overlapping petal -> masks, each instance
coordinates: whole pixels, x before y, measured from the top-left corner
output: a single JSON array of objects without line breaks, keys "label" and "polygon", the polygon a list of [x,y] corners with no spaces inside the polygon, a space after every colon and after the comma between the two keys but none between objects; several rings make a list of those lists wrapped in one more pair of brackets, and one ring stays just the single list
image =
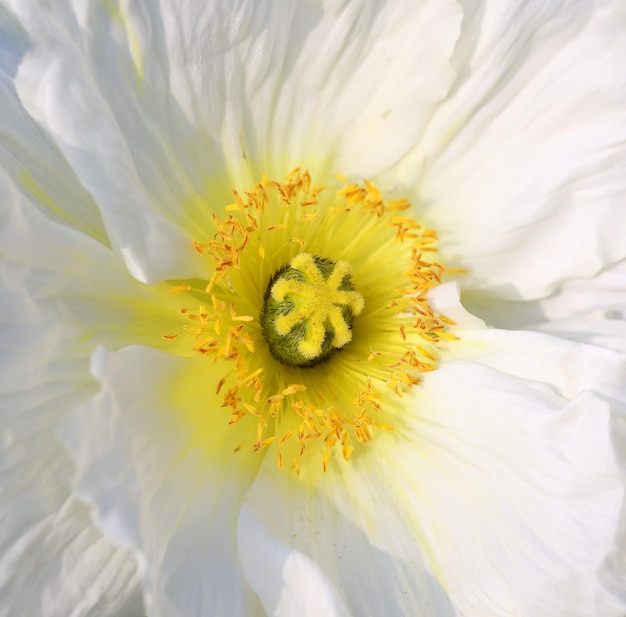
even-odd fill
[{"label": "overlapping petal", "polygon": [[44,128],[32,119],[21,104],[12,80],[29,45],[27,35],[19,26],[16,19],[5,8],[0,7],[0,160],[4,171],[11,176],[16,186],[45,213],[52,218],[74,227],[106,244],[107,240],[99,211],[87,192],[77,180],[74,173]]},{"label": "overlapping petal", "polygon": [[[445,259],[471,269],[464,288],[494,297],[531,299],[547,295],[569,277],[589,277],[623,256],[619,179],[623,176],[624,138],[616,128],[624,125],[623,85],[620,80],[622,7],[617,3],[528,2],[518,10],[495,3],[463,3],[463,27],[458,44],[460,12],[451,4],[424,3],[418,10],[383,4],[273,5],[194,6],[93,4],[89,10],[68,4],[44,10],[21,1],[14,9],[39,44],[21,65],[17,83],[23,100],[35,115],[45,121],[81,179],[101,207],[114,247],[122,252],[134,276],[150,281],[184,270],[192,276],[195,266],[181,249],[189,236],[208,223],[208,211],[229,201],[228,188],[262,171],[282,173],[295,164],[368,176],[385,170],[386,185],[413,196],[441,235]],[[197,208],[197,198],[209,195],[209,208]],[[602,242],[586,231],[591,228],[601,230]]]},{"label": "overlapping petal", "polygon": [[[341,171],[355,177],[377,176],[391,195],[412,197],[416,209],[440,232],[443,261],[470,269],[462,284],[476,312],[495,325],[528,327],[622,350],[625,163],[624,10],[619,2],[534,1],[514,3],[426,0],[422,2],[152,2],[66,0],[50,4],[16,0],[0,7],[0,77],[2,193],[0,224],[3,325],[0,385],[3,418],[2,485],[9,504],[2,507],[0,614],[140,615],[134,560],[138,560],[146,607],[151,617],[184,617],[200,615],[350,615],[622,617],[626,610],[624,549],[625,361],[621,354],[532,332],[492,330],[463,311],[452,287],[439,287],[432,300],[455,324],[460,339],[441,348],[441,366],[407,397],[395,431],[383,434],[346,464],[331,458],[329,473],[315,486],[277,469],[273,456],[234,454],[214,394],[219,376],[204,363],[151,350],[178,309],[162,279],[208,275],[189,250],[192,239],[211,226],[211,214],[231,202],[230,188],[250,185],[263,171],[279,177],[300,164],[322,175]],[[42,562],[31,594],[27,573],[35,553]],[[75,491],[94,511],[99,531],[89,521],[89,509],[70,494],[76,464]],[[59,424],[71,459],[54,438]]]},{"label": "overlapping petal", "polygon": [[[542,335],[485,329],[451,305],[447,289],[439,301],[466,326],[456,331],[462,338],[444,352],[440,369],[429,374],[406,406],[406,423],[342,469],[335,469],[314,491],[277,473],[269,460],[248,495],[240,526],[240,550],[251,584],[259,591],[266,607],[277,610],[296,590],[300,580],[289,572],[293,560],[315,581],[316,569],[344,585],[332,590],[353,615],[455,614],[437,583],[449,593],[454,606],[462,615],[605,616],[620,617],[626,608],[617,586],[604,581],[625,576],[623,567],[606,559],[624,550],[620,519],[624,505],[624,474],[617,440],[626,408],[625,359],[619,354]],[[423,573],[424,562],[437,577],[436,582]],[[254,550],[261,545],[274,550]]]},{"label": "overlapping petal", "polygon": [[591,279],[573,279],[564,283],[556,292],[544,299],[529,302],[513,301],[494,301],[476,294],[469,294],[464,298],[468,306],[474,313],[482,315],[489,323],[500,327],[515,328],[543,331],[572,340],[593,344],[626,353],[626,261],[621,261],[606,269]]},{"label": "overlapping petal", "polygon": [[[237,512],[257,467],[245,454],[236,458],[225,440],[229,427],[218,409],[211,407],[212,387],[208,398],[194,394],[198,387],[185,394],[185,385],[207,377],[204,363],[196,370],[192,361],[141,347],[128,347],[114,355],[98,349],[93,359],[92,371],[102,384],[101,392],[65,425],[64,440],[79,467],[76,492],[95,507],[100,526],[117,543],[135,550],[141,567],[146,606],[150,616],[163,617],[220,614],[236,616],[260,615],[258,601],[243,579],[236,549]],[[197,424],[185,421],[189,414],[204,415],[213,428],[202,432],[207,441],[198,443]],[[172,391],[179,391],[172,401]]]},{"label": "overlapping petal", "polygon": [[50,322],[69,327],[81,340],[80,348],[85,350],[83,362],[88,361],[89,353],[98,342],[112,349],[135,343],[158,345],[161,334],[172,330],[172,318],[179,310],[178,302],[167,291],[169,285],[151,286],[140,283],[130,275],[122,260],[109,249],[92,238],[66,226],[58,224],[38,211],[28,199],[22,195],[4,174],[0,173],[0,195],[3,200],[3,209],[0,213],[0,244],[4,258],[0,268],[3,285],[14,292],[24,294]]},{"label": "overlapping petal", "polygon": [[624,256],[625,219],[622,215],[626,158],[626,89],[622,61],[626,49],[623,34],[626,18],[622,2],[539,1],[522,3],[465,3],[465,25],[455,61],[460,75],[447,101],[441,106],[413,154],[390,173],[390,181],[408,190],[416,186],[426,215],[441,233],[441,250],[447,262],[470,268],[464,286],[467,290],[496,298],[528,300],[547,296],[570,277],[589,278]]},{"label": "overlapping petal", "polygon": [[[262,172],[283,174],[297,164],[336,171],[335,165],[367,174],[393,162],[413,145],[439,102],[445,95],[454,75],[449,63],[459,29],[461,15],[454,0],[427,1],[417,10],[407,11],[407,4],[349,2],[344,4],[266,3],[159,5],[153,3],[125,5],[91,2],[82,7],[66,2],[45,8],[35,3],[16,2],[14,9],[38,45],[21,64],[16,84],[28,109],[46,124],[78,176],[99,205],[113,247],[123,255],[134,277],[154,281],[184,271],[192,277],[195,263],[183,260],[186,233],[210,223],[210,209],[228,203],[228,189],[251,169],[257,178]],[[209,206],[204,212],[193,208],[194,196],[205,194],[209,182],[211,187]],[[418,58],[429,62],[416,79],[414,67]],[[362,110],[356,120],[352,109]]]},{"label": "overlapping petal", "polygon": [[135,562],[129,553],[118,548],[105,539],[92,523],[88,509],[73,496],[72,485],[74,470],[73,462],[56,438],[58,426],[74,407],[92,395],[96,385],[86,369],[89,350],[76,344],[76,332],[65,323],[60,323],[43,307],[38,307],[22,292],[5,288],[0,291],[0,434],[2,445],[0,453],[0,615],[7,617],[23,614],[53,617],[138,617],[143,614],[141,593],[137,584]]}]

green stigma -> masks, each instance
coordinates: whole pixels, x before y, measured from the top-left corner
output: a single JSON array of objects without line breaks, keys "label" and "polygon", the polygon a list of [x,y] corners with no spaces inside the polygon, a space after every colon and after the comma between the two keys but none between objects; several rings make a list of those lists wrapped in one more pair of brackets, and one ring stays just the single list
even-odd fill
[{"label": "green stigma", "polygon": [[272,354],[281,363],[292,366],[311,367],[329,358],[336,350],[341,348],[352,340],[351,326],[354,317],[360,314],[364,306],[363,296],[355,290],[351,280],[350,264],[343,261],[334,261],[303,253],[298,255],[276,273],[269,282],[265,295],[264,305],[260,318],[263,333]]}]

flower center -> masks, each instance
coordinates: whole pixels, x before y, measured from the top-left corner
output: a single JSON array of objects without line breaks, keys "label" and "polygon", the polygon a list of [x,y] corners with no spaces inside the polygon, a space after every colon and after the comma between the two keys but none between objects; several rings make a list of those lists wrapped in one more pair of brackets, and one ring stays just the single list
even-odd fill
[{"label": "flower center", "polygon": [[327,359],[338,349],[343,347],[352,340],[352,317],[360,315],[364,305],[363,296],[354,290],[351,278],[351,269],[347,262],[330,260],[302,253],[292,259],[288,266],[283,267],[275,274],[267,288],[260,320],[263,333],[272,354],[279,362],[292,366],[311,367]]},{"label": "flower center", "polygon": [[175,331],[162,334],[170,351],[206,362],[205,377],[197,383],[198,391],[188,398],[207,401],[193,418],[194,426],[228,426],[230,452],[273,452],[279,468],[290,467],[298,475],[350,460],[353,451],[374,440],[378,432],[400,429],[404,422],[402,398],[420,383],[422,374],[437,368],[440,342],[457,338],[445,330],[452,321],[434,312],[428,303],[428,291],[440,283],[445,269],[436,259],[436,234],[405,214],[411,205],[405,200],[386,202],[377,188],[367,181],[363,185],[335,182],[335,191],[314,185],[308,172],[295,170],[282,182],[264,179],[244,194],[233,190],[233,202],[211,215],[214,227],[193,244],[197,254],[208,259],[206,280],[171,281],[170,292],[181,296],[180,322]]}]

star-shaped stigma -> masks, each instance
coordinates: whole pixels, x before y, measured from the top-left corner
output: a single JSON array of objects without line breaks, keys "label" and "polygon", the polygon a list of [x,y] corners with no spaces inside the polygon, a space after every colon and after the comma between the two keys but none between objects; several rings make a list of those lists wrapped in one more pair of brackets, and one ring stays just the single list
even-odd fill
[{"label": "star-shaped stigma", "polygon": [[363,296],[353,289],[350,277],[351,273],[350,265],[344,261],[334,262],[303,253],[296,256],[285,270],[279,273],[272,285],[265,309],[266,322],[280,338],[270,337],[270,342],[278,340],[278,344],[272,345],[272,352],[281,361],[288,364],[306,365],[313,361],[325,358],[336,349],[343,347],[352,340],[352,318],[360,314],[364,306]]}]

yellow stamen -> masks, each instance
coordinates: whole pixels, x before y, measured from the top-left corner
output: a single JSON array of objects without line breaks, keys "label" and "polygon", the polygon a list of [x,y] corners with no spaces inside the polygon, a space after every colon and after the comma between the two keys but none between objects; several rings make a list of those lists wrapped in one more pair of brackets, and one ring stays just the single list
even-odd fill
[{"label": "yellow stamen", "polygon": [[[328,472],[333,448],[336,455],[333,464],[351,460],[354,452],[376,439],[377,433],[393,431],[402,421],[403,406],[396,403],[421,381],[422,374],[437,369],[440,345],[458,338],[447,329],[455,323],[428,306],[428,291],[440,283],[446,269],[435,260],[437,235],[411,218],[407,199],[386,202],[380,190],[369,181],[357,185],[338,175],[344,185],[333,192],[314,185],[308,172],[295,168],[283,183],[263,177],[251,190],[232,191],[232,201],[222,212],[209,215],[212,225],[205,237],[193,242],[193,250],[204,258],[209,270],[205,281],[171,281],[169,293],[185,296],[175,333],[159,335],[178,351],[188,339],[186,355],[196,355],[207,361],[207,375],[218,374],[210,387],[210,395],[220,399],[211,405],[211,421],[228,423],[234,451],[259,452],[273,448],[278,466],[299,476],[309,474],[311,459],[319,471]],[[285,361],[272,349],[271,336],[288,347],[304,360],[297,362]]]},{"label": "yellow stamen", "polygon": [[177,294],[183,292],[191,290],[191,286],[184,284],[180,284],[182,285],[178,285],[170,287],[169,292],[172,294]]}]

